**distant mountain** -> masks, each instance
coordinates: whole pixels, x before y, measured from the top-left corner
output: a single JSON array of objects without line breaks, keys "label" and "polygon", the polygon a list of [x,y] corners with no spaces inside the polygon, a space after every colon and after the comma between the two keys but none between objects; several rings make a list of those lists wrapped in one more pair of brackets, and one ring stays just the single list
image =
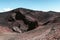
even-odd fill
[{"label": "distant mountain", "polygon": [[48,25],[49,23],[53,23],[51,24],[56,23],[60,24],[60,13],[59,12],[47,11],[49,12],[37,11],[24,8],[18,8],[7,12],[4,12],[0,13],[0,26],[9,26],[7,27],[11,29],[15,32],[19,32],[17,33],[22,32],[24,32],[29,31],[34,29],[40,25]]}]

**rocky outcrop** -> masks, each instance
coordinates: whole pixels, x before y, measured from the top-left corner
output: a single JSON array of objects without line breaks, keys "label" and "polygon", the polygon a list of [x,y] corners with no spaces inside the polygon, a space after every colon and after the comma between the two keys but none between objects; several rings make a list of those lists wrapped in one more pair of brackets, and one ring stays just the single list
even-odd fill
[{"label": "rocky outcrop", "polygon": [[[16,37],[16,40],[25,40],[26,39],[26,40],[38,40],[39,39],[39,40],[55,40],[56,39],[56,40],[60,40],[60,32],[59,32],[59,29],[60,27],[59,26],[60,26],[60,13],[59,12],[53,12],[53,11],[43,12],[43,11],[34,11],[34,10],[26,9],[26,8],[18,8],[7,12],[0,13],[0,33],[3,33],[2,36],[3,36],[3,38],[5,38],[5,36],[3,36],[4,33],[8,33],[7,38],[8,36],[13,36],[13,39],[15,40],[15,37]],[[56,33],[57,37],[55,36]],[[11,39],[12,40],[12,39],[9,37],[10,39],[9,40]],[[14,33],[14,35],[12,35]],[[18,33],[19,35],[17,35]],[[8,40],[8,39],[5,39]],[[3,30],[1,31],[1,30]],[[50,36],[50,35],[52,35]],[[22,38],[22,37],[24,37]],[[10,34],[11,33],[11,34]],[[16,36],[15,35],[16,35]],[[28,36],[29,35],[29,36]],[[51,37],[52,36],[52,37]],[[19,39],[18,39],[19,38]]]}]

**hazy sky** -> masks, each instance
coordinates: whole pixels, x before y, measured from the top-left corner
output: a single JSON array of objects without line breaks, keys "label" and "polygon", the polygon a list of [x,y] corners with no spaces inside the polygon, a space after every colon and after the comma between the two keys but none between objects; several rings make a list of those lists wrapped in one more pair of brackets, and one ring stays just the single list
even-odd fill
[{"label": "hazy sky", "polygon": [[0,0],[0,11],[6,11],[17,8],[21,7],[31,9],[36,10],[49,11],[49,10],[56,11],[60,11],[60,0]]}]

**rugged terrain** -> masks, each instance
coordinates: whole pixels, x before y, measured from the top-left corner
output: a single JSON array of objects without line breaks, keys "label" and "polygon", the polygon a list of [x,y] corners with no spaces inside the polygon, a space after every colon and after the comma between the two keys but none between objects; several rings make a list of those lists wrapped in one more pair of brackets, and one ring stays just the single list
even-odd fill
[{"label": "rugged terrain", "polygon": [[6,12],[4,12],[0,13],[0,40],[60,40],[60,12],[55,12],[51,11],[45,12],[41,11],[37,11],[24,8],[19,8]]}]

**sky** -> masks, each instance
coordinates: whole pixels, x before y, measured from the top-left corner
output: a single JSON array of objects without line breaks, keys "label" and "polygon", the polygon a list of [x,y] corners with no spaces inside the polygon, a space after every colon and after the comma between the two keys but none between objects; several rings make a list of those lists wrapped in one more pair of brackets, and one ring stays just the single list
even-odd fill
[{"label": "sky", "polygon": [[33,10],[46,11],[56,11],[60,12],[60,0],[0,0],[0,12],[8,11],[14,9],[23,7],[22,8],[32,9]]}]

